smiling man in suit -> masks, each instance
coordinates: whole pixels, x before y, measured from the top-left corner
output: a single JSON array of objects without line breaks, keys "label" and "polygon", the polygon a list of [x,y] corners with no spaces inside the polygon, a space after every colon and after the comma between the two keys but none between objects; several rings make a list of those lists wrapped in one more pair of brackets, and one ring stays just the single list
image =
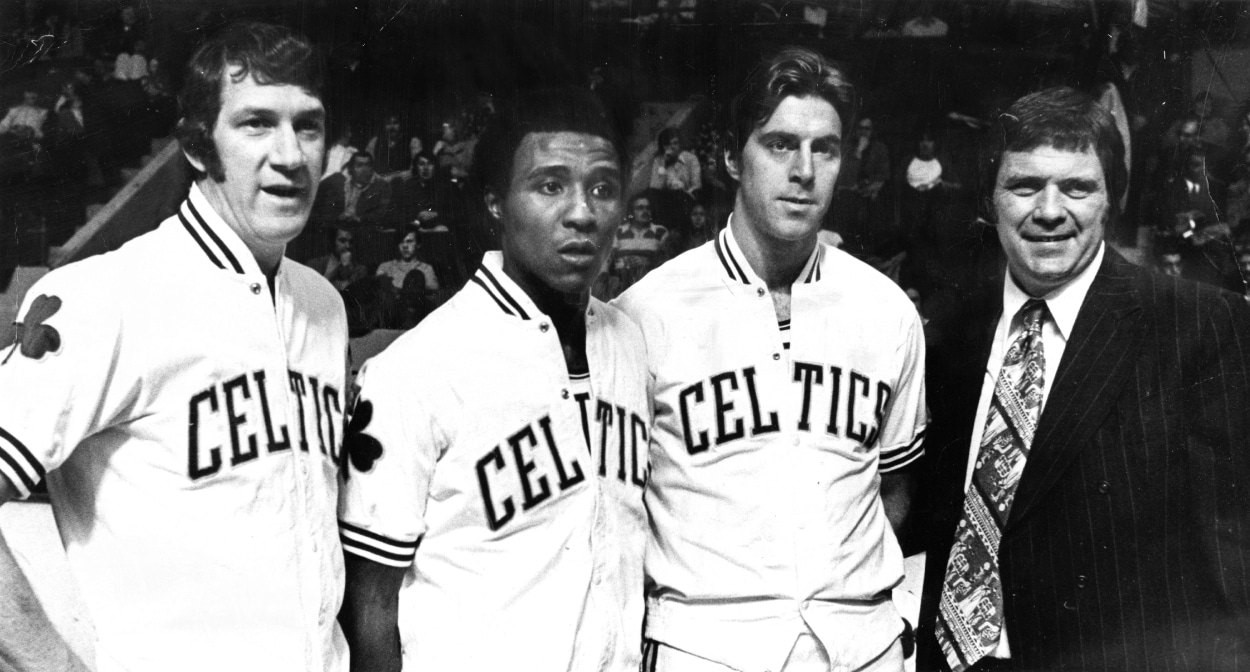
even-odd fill
[{"label": "smiling man in suit", "polygon": [[1005,271],[964,302],[943,328],[944,338],[929,359],[932,542],[928,554],[919,639],[920,669],[985,670],[1250,670],[1250,453],[1246,438],[1250,422],[1250,310],[1240,296],[1134,267],[1103,242],[1126,184],[1122,143],[1111,116],[1090,97],[1073,89],[1055,88],[1024,96],[999,118],[987,172],[986,207],[1006,256]]}]

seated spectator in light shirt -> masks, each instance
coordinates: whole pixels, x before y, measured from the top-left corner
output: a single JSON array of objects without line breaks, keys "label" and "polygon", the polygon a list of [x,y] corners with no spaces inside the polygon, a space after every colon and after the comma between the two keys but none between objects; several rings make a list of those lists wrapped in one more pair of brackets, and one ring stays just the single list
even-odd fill
[{"label": "seated spectator in light shirt", "polygon": [[621,281],[620,291],[626,289],[652,269],[659,266],[664,260],[664,248],[668,232],[667,228],[654,222],[650,193],[644,191],[631,198],[625,222],[618,228],[614,249],[613,272]]},{"label": "seated spectator in light shirt", "polygon": [[659,151],[653,160],[649,186],[653,189],[662,189],[692,193],[702,186],[699,161],[693,153],[683,150],[680,134],[676,128],[664,128],[659,134],[657,141]]},{"label": "seated spectator in light shirt", "polygon": [[48,110],[38,106],[38,92],[32,89],[24,91],[22,103],[11,108],[0,122],[0,134],[13,134],[24,139],[41,139],[43,135],[43,126],[47,118]]},{"label": "seated spectator in light shirt", "polygon": [[335,222],[348,226],[363,224],[378,224],[385,216],[391,200],[391,189],[389,184],[375,173],[373,157],[369,152],[357,152],[352,156],[347,173],[338,173],[323,180],[317,195],[318,205],[315,209],[318,221],[324,224]]},{"label": "seated spectator in light shirt", "polygon": [[417,272],[424,276],[424,288],[427,293],[439,291],[440,286],[433,267],[417,258],[416,254],[419,244],[419,229],[415,226],[410,225],[404,228],[398,247],[399,258],[384,262],[378,266],[376,275],[388,278],[396,291],[404,290],[405,281],[410,273]]},{"label": "seated spectator in light shirt", "polygon": [[143,40],[136,40],[131,52],[123,51],[116,58],[114,69],[114,78],[121,81],[141,80],[149,74],[148,62],[145,55],[146,45]]},{"label": "seated spectator in light shirt", "polygon": [[353,145],[353,129],[351,124],[343,124],[333,144],[327,148],[326,157],[326,164],[321,179],[324,180],[334,175],[345,171],[352,157],[360,151]]}]

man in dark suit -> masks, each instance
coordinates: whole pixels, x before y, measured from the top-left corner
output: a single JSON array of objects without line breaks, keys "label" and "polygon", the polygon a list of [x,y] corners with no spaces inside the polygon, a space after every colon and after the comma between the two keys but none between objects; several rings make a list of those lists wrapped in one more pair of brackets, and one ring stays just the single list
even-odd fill
[{"label": "man in dark suit", "polygon": [[929,356],[930,539],[919,634],[919,669],[1104,670],[1250,670],[1250,309],[1239,295],[1135,268],[1103,243],[1125,185],[1123,145],[1109,113],[1084,94],[1062,87],[1024,96],[1000,117],[988,171],[987,209],[1006,256],[1006,272],[985,283],[940,325],[944,338]]}]

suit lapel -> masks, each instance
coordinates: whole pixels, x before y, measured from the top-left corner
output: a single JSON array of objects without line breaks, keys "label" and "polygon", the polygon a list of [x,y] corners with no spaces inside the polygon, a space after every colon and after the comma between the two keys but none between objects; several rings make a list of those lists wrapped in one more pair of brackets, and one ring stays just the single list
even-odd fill
[{"label": "suit lapel", "polygon": [[1048,397],[1012,507],[1008,527],[1017,523],[1033,509],[1089,440],[1112,407],[1133,368],[1142,335],[1141,305],[1135,290],[1134,268],[1108,246],[1103,263],[1079,312]]}]

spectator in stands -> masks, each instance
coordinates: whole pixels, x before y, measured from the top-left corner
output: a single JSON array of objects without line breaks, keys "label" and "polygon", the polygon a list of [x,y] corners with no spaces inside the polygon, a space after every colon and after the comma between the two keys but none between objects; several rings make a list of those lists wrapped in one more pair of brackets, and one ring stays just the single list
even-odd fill
[{"label": "spectator in stands", "polygon": [[614,247],[613,273],[619,281],[617,293],[625,290],[651,270],[659,266],[665,259],[665,240],[668,235],[668,229],[653,220],[652,194],[645,190],[630,199],[626,220],[618,229]]},{"label": "spectator in stands", "polygon": [[36,142],[44,136],[44,125],[48,118],[48,110],[38,105],[39,93],[32,87],[28,87],[23,92],[23,102],[9,109],[4,118],[0,120],[0,135],[11,134],[22,140]]},{"label": "spectator in stands", "polygon": [[57,117],[58,132],[65,138],[78,138],[82,136],[85,128],[83,109],[83,100],[77,90],[77,85],[75,81],[71,80],[62,83],[61,92],[54,106],[53,110]]},{"label": "spectator in stands", "polygon": [[114,79],[121,81],[138,81],[149,75],[148,63],[146,55],[146,44],[144,40],[136,40],[132,48],[124,49],[117,55],[114,66]]},{"label": "spectator in stands", "polygon": [[476,144],[476,137],[466,137],[462,120],[458,117],[451,117],[443,121],[441,137],[434,147],[433,153],[438,165],[439,169],[445,172],[449,180],[456,182],[463,182],[468,175],[472,165],[473,151]]},{"label": "spectator in stands", "polygon": [[870,256],[878,252],[889,238],[889,227],[886,222],[882,191],[890,176],[889,151],[884,144],[874,138],[874,119],[865,115],[858,120],[853,138],[843,155],[834,202],[834,220],[842,231],[847,251],[860,256]]},{"label": "spectator in stands", "polygon": [[652,161],[649,188],[684,192],[690,194],[702,187],[700,164],[693,152],[683,150],[679,130],[669,127],[661,130],[657,140],[658,152]]},{"label": "spectator in stands", "polygon": [[1161,274],[1176,277],[1184,277],[1184,262],[1181,250],[1175,243],[1161,241],[1154,247],[1154,252],[1156,268]]},{"label": "spectator in stands", "polygon": [[664,251],[666,257],[672,258],[692,249],[696,248],[713,239],[719,229],[713,222],[707,205],[702,202],[691,200],[685,218],[688,223],[684,229],[670,229],[664,239]]},{"label": "spectator in stands", "polygon": [[1209,148],[1226,148],[1230,140],[1230,131],[1226,122],[1213,114],[1214,98],[1204,91],[1194,98],[1191,112],[1173,123],[1165,134],[1163,142],[1165,149],[1170,149],[1179,144],[1188,144],[1193,145],[1200,141]]},{"label": "spectator in stands", "polygon": [[944,37],[948,32],[948,25],[934,14],[933,2],[923,1],[918,5],[916,16],[905,21],[901,27],[902,36],[909,37],[925,38]]},{"label": "spectator in stands", "polygon": [[433,156],[423,150],[414,157],[411,172],[413,178],[398,187],[395,192],[396,208],[399,220],[408,224],[415,224],[427,231],[446,230],[449,223],[454,226],[458,215],[450,188],[445,182],[439,180],[436,174],[436,166]]},{"label": "spectator in stands", "polygon": [[936,266],[943,264],[942,251],[952,217],[951,200],[953,193],[962,186],[953,169],[952,161],[937,151],[937,131],[929,125],[921,125],[917,132],[913,151],[900,162],[894,181],[896,196],[897,229],[901,232],[908,257],[906,265],[914,271],[913,280],[925,290],[931,290]]},{"label": "spectator in stands", "polygon": [[1207,152],[1199,146],[1186,153],[1166,181],[1161,225],[1186,238],[1193,235],[1201,239],[1208,238],[1221,233],[1227,235],[1228,227],[1221,222],[1220,213],[1226,189],[1222,182],[1208,173],[1207,166]]},{"label": "spectator in stands", "polygon": [[307,265],[327,279],[341,292],[354,283],[369,276],[368,269],[355,261],[354,254],[354,235],[351,230],[342,228],[330,228],[333,250],[330,254],[315,258],[309,261]]},{"label": "spectator in stands", "polygon": [[382,133],[371,138],[366,145],[366,151],[375,157],[376,170],[382,178],[391,181],[398,179],[406,179],[410,177],[409,168],[413,158],[422,148],[422,142],[418,136],[405,133],[401,118],[398,114],[393,113],[386,116]]},{"label": "spectator in stands", "polygon": [[333,223],[351,228],[360,225],[373,225],[381,223],[387,215],[391,197],[391,186],[375,172],[373,155],[365,151],[353,154],[347,173],[337,173],[323,180],[317,195],[318,206],[315,210],[318,221],[324,224]]},{"label": "spectator in stands", "polygon": [[437,305],[436,297],[440,289],[440,283],[432,266],[417,258],[417,253],[421,234],[417,226],[408,225],[402,231],[398,247],[399,257],[382,263],[378,266],[376,274],[381,282],[382,326],[394,328],[412,328]]},{"label": "spectator in stands", "polygon": [[326,165],[322,175],[322,180],[336,174],[344,172],[353,156],[359,152],[358,148],[354,146],[353,137],[354,130],[350,122],[340,122],[339,130],[332,145],[327,149],[326,158]]},{"label": "spectator in stands", "polygon": [[1223,184],[1207,173],[1207,153],[1200,148],[1188,153],[1168,179],[1162,196],[1163,210],[1159,216],[1159,239],[1165,243],[1178,245],[1185,259],[1186,277],[1195,280],[1241,292],[1230,236],[1230,227],[1222,220]]},{"label": "spectator in stands", "polygon": [[423,286],[427,292],[437,292],[440,288],[439,281],[432,266],[417,258],[417,253],[419,245],[420,231],[416,226],[408,225],[402,231],[402,236],[398,245],[398,258],[384,262],[377,267],[377,275],[386,277],[390,280],[392,287],[397,291],[403,288],[408,275],[413,272],[417,272],[424,277]]}]

